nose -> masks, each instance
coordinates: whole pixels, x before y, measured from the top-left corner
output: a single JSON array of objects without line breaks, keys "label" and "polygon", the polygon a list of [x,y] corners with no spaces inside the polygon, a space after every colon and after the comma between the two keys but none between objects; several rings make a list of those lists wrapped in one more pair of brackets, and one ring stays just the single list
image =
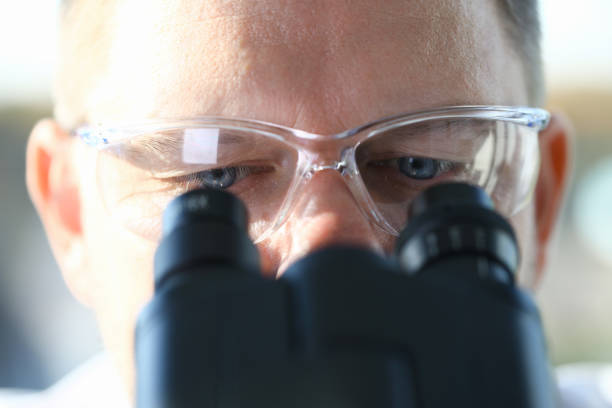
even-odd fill
[{"label": "nose", "polygon": [[260,244],[260,253],[262,254],[263,268],[269,274],[281,275],[289,265],[308,253],[330,245],[346,245],[357,246],[379,252],[384,252],[384,235],[372,225],[362,210],[339,172],[330,168],[316,171],[297,194],[296,201],[283,226],[268,239]]}]

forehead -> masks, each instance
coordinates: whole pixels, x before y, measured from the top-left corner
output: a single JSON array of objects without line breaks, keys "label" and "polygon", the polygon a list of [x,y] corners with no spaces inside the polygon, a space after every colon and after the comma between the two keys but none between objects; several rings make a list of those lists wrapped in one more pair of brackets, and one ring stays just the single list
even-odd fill
[{"label": "forehead", "polygon": [[236,1],[214,0],[201,1],[125,0],[118,4],[113,24],[107,71],[91,97],[92,115],[102,120],[153,117],[184,117],[208,114],[247,117],[323,132],[336,131],[380,117],[401,112],[451,104],[518,104],[526,100],[519,64],[502,32],[494,3],[488,0],[370,1]]}]

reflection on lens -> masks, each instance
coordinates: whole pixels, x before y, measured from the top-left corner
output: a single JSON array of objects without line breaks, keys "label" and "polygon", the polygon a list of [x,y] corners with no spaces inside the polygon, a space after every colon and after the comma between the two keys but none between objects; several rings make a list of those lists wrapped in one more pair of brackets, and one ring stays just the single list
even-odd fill
[{"label": "reflection on lens", "polygon": [[508,217],[519,210],[531,194],[538,164],[537,133],[525,126],[501,121],[476,119],[438,119],[407,125],[395,126],[375,134],[360,144],[356,150],[356,159],[361,176],[377,210],[393,229],[400,231],[407,222],[408,208],[413,198],[426,188],[437,183],[455,181],[481,186],[493,198],[497,209]]},{"label": "reflection on lens", "polygon": [[396,123],[354,134],[339,142],[331,139],[283,140],[283,136],[258,129],[204,124],[136,135],[102,148],[98,156],[97,177],[104,203],[111,215],[137,234],[158,241],[161,231],[161,215],[168,203],[179,195],[197,188],[225,189],[244,201],[249,213],[251,237],[256,241],[278,226],[288,210],[291,197],[311,172],[323,169],[336,159],[343,163],[342,171],[351,190],[373,222],[392,234],[401,231],[407,222],[408,207],[415,196],[433,184],[452,181],[474,184],[484,189],[492,198],[498,211],[509,217],[522,208],[531,197],[539,166],[537,130],[524,125],[493,119],[454,118],[422,120],[418,122]]},{"label": "reflection on lens", "polygon": [[153,134],[142,135],[103,151],[98,158],[98,176],[102,195],[109,212],[132,231],[151,240],[159,240],[161,232],[161,217],[164,209],[172,199],[188,191],[198,188],[211,188],[224,189],[236,195],[246,204],[249,213],[251,238],[256,239],[272,224],[285,197],[294,174],[297,160],[295,150],[280,141],[255,132],[238,131],[215,128],[209,129],[181,129]]}]

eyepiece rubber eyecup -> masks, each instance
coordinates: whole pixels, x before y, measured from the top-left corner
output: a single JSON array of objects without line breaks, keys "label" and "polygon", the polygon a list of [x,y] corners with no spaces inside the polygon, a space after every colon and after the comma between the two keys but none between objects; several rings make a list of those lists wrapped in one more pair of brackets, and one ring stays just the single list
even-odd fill
[{"label": "eyepiece rubber eyecup", "polygon": [[171,201],[163,214],[162,227],[162,237],[166,237],[179,227],[190,224],[212,221],[220,223],[229,224],[241,230],[247,230],[248,226],[248,218],[247,211],[243,203],[231,194],[222,190],[212,189],[197,189],[184,194]]}]

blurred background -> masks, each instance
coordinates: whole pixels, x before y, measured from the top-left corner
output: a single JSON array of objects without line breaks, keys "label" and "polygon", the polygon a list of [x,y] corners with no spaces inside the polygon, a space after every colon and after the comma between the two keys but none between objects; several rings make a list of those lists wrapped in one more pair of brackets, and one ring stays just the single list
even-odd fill
[{"label": "blurred background", "polygon": [[[612,362],[612,160],[612,23],[612,0],[584,0],[579,3],[568,0],[543,0],[541,4],[544,34],[544,52],[549,93],[548,109],[564,112],[573,121],[576,131],[575,172],[556,236],[556,247],[551,254],[548,273],[537,293],[550,343],[552,358],[555,364],[578,362]],[[55,1],[22,0],[0,3],[0,381],[0,387],[41,388],[49,386],[90,356],[102,349],[92,314],[70,296],[53,260],[39,221],[27,196],[24,183],[24,158],[27,135],[37,119],[51,115],[50,85],[55,57],[55,37],[57,6]]]}]

